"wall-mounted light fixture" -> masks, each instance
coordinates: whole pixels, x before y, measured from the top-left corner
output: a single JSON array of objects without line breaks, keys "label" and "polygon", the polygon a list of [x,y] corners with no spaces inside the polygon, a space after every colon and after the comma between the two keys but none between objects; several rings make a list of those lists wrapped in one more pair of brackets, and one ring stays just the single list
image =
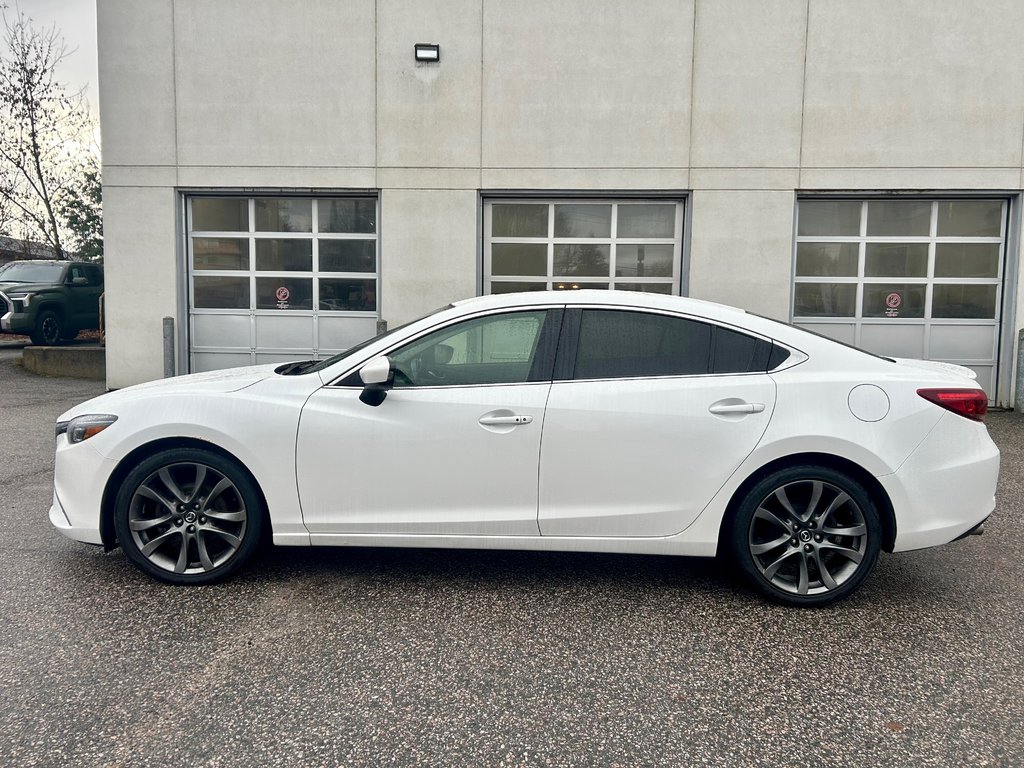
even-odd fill
[{"label": "wall-mounted light fixture", "polygon": [[440,58],[440,45],[435,43],[417,43],[414,45],[415,57],[416,62],[439,62]]}]

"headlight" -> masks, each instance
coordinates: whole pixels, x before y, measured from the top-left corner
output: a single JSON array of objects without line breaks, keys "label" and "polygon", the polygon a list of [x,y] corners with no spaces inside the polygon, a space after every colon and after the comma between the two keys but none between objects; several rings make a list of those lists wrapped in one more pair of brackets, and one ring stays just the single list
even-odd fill
[{"label": "headlight", "polygon": [[34,295],[33,293],[10,293],[6,296],[12,301],[21,302],[24,308],[28,307]]},{"label": "headlight", "polygon": [[97,414],[98,415],[84,415],[65,422],[57,422],[54,434],[58,437],[62,434],[67,434],[69,442],[73,444],[82,442],[94,436],[108,427],[117,420],[117,416]]}]

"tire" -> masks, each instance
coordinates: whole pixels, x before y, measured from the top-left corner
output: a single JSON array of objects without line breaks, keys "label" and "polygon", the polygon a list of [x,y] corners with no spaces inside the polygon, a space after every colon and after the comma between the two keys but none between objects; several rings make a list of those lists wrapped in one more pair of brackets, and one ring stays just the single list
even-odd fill
[{"label": "tire", "polygon": [[33,343],[37,345],[45,345],[50,346],[58,344],[64,337],[64,328],[62,318],[56,311],[46,309],[40,312],[37,317],[35,326],[30,336]]},{"label": "tire", "polygon": [[739,503],[730,532],[731,553],[748,580],[762,593],[777,602],[792,606],[815,607],[831,604],[846,597],[858,588],[874,567],[880,551],[882,527],[876,506],[862,485],[843,473],[826,467],[806,465],[783,469],[772,473],[755,484]]},{"label": "tire", "polygon": [[191,585],[207,584],[225,579],[242,567],[260,544],[265,513],[260,494],[251,476],[235,461],[213,452],[196,448],[178,448],[159,452],[143,460],[129,472],[117,494],[114,512],[114,525],[118,540],[128,559],[144,572],[156,579],[172,584]]}]

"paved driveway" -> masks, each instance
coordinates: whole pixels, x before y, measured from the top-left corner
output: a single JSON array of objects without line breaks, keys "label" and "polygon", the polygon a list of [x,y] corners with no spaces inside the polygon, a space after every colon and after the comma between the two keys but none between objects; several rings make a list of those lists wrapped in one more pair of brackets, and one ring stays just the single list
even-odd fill
[{"label": "paved driveway", "polygon": [[855,597],[831,609],[804,612],[765,604],[710,561],[629,556],[366,550],[272,550],[228,585],[187,589],[162,586],[136,572],[119,552],[108,554],[63,539],[49,527],[53,419],[69,405],[100,392],[96,383],[30,377],[4,352],[0,362],[0,765],[586,766],[687,765],[1024,765],[1024,535],[1021,524],[1024,417],[993,413],[988,423],[1004,454],[999,509],[984,535],[932,551],[883,557],[874,576]]}]

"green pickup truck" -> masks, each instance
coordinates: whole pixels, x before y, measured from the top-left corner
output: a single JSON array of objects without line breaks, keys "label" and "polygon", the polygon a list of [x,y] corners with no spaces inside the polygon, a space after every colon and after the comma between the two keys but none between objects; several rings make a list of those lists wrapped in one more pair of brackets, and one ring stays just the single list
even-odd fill
[{"label": "green pickup truck", "polygon": [[0,333],[29,335],[35,344],[53,345],[75,337],[82,330],[100,328],[99,300],[103,290],[103,270],[101,265],[74,261],[23,260],[11,262],[0,268]]}]

